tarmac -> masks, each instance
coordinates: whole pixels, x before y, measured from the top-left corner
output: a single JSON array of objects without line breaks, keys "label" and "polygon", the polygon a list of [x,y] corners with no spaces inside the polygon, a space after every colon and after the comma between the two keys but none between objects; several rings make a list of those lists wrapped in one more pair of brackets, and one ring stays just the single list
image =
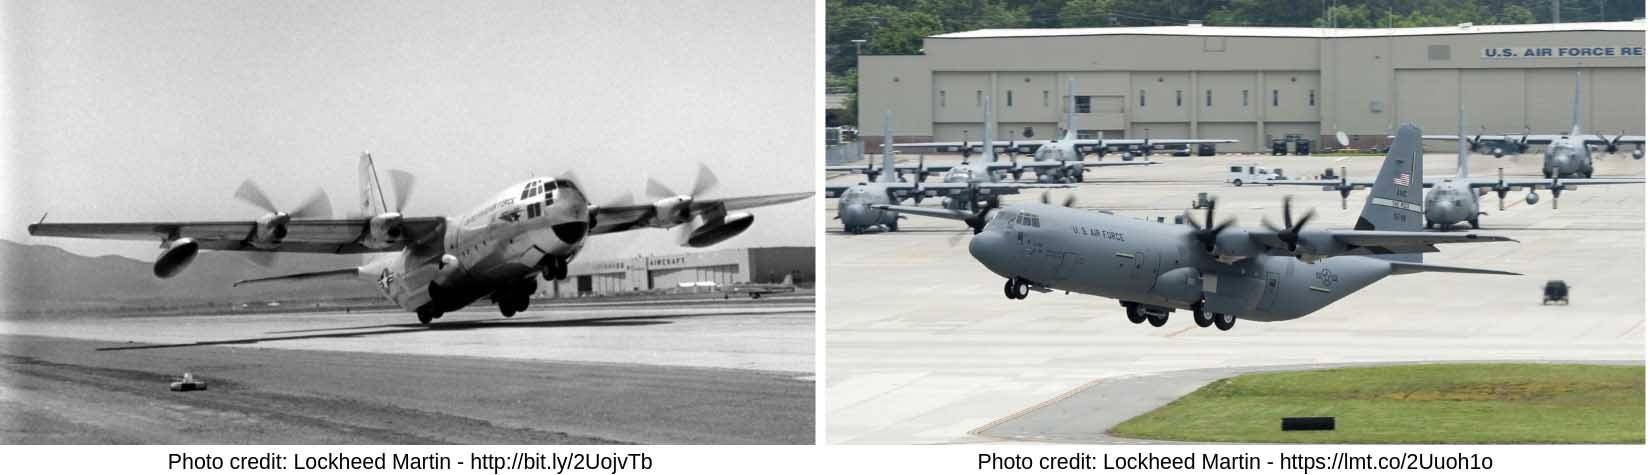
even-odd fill
[{"label": "tarmac", "polygon": [[[541,303],[508,320],[484,305],[453,312],[426,328],[407,312],[283,313],[141,317],[69,316],[0,321],[0,433],[0,444],[573,444],[634,443],[661,444],[810,444],[814,437],[814,308],[812,296],[765,297],[761,302],[720,301],[582,305]],[[209,383],[206,392],[170,392],[166,384],[186,371]]]},{"label": "tarmac", "polygon": [[[1441,361],[1644,361],[1644,185],[1586,186],[1564,193],[1555,211],[1545,190],[1535,206],[1524,203],[1522,189],[1509,194],[1506,211],[1498,210],[1494,194],[1481,198],[1483,233],[1509,236],[1521,242],[1444,245],[1425,262],[1510,270],[1524,276],[1421,274],[1392,276],[1305,318],[1273,324],[1240,320],[1231,332],[1196,327],[1186,312],[1176,312],[1164,328],[1129,324],[1116,300],[1053,291],[1014,302],[1001,297],[1002,280],[967,255],[967,230],[961,223],[917,217],[902,220],[899,232],[848,235],[834,221],[827,224],[826,443],[974,443],[1040,441],[1116,441],[1103,433],[1113,425],[1186,394],[1229,369]],[[1169,220],[1189,209],[1200,191],[1219,197],[1218,219],[1237,217],[1240,225],[1258,227],[1262,216],[1279,223],[1283,195],[1294,195],[1296,210],[1317,209],[1313,227],[1351,228],[1368,191],[1355,191],[1342,211],[1339,194],[1310,187],[1232,186],[1223,182],[1229,166],[1257,164],[1307,178],[1331,168],[1357,178],[1371,179],[1384,157],[1157,156],[1155,166],[1090,169],[1086,183],[1050,193],[1055,203],[1074,193],[1078,207],[1109,210],[1124,216]],[[1529,154],[1516,158],[1473,157],[1473,176],[1493,177],[1501,166],[1508,176],[1540,176],[1540,155]],[[1595,177],[1644,176],[1644,164],[1624,153],[1597,161]],[[1559,278],[1571,284],[1570,305],[1541,306],[1542,283]],[[1454,174],[1454,154],[1426,154],[1428,176]],[[1005,203],[1037,201],[1041,192],[1003,198]],[[864,181],[863,175],[828,176],[830,183]],[[930,163],[955,163],[956,157],[930,156]],[[827,200],[825,216],[835,216],[836,200]]]}]

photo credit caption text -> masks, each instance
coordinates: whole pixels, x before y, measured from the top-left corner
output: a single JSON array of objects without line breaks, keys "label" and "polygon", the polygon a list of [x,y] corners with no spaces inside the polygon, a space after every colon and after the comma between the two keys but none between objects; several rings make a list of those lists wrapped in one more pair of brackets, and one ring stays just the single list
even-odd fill
[{"label": "photo credit caption text", "polygon": [[208,454],[180,452],[167,454],[167,469],[175,471],[201,470],[294,471],[333,470],[441,470],[446,471],[467,470],[494,473],[518,471],[541,473],[605,473],[610,474],[652,470],[654,459],[644,452],[619,453],[577,452],[513,452],[502,455],[490,453],[471,452],[459,457],[444,455],[439,452],[419,453],[379,452],[359,455],[340,451],[329,451],[321,454],[294,452],[286,453],[268,452],[262,455],[249,456],[243,455],[225,457]]}]

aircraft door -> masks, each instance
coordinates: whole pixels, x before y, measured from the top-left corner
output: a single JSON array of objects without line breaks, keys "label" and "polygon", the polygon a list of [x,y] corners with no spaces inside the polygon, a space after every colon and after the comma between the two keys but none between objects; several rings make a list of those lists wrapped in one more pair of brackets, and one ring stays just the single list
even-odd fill
[{"label": "aircraft door", "polygon": [[1266,271],[1264,274],[1264,283],[1265,285],[1258,307],[1264,309],[1270,308],[1277,295],[1280,282],[1280,274],[1272,271]]}]

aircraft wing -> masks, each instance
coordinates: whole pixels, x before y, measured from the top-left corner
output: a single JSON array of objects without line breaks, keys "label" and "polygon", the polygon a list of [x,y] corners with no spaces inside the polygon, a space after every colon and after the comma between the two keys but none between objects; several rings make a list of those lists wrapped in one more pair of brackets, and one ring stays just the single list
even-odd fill
[{"label": "aircraft wing", "polygon": [[974,191],[983,196],[1017,194],[1023,189],[1073,188],[1071,184],[1052,184],[1004,182],[1002,183],[929,183],[913,184],[914,188],[906,196],[920,194],[927,197],[961,195]]},{"label": "aircraft wing", "polygon": [[[589,234],[593,235],[620,232],[642,227],[650,227],[649,223],[657,212],[657,208],[649,204],[609,207],[593,207],[590,211],[591,226]],[[782,204],[802,200],[813,196],[814,192],[799,192],[718,199],[697,199],[692,202],[689,213],[697,215],[718,209],[730,211]]]},{"label": "aircraft wing", "polygon": [[[190,238],[197,242],[201,249],[346,254],[400,251],[404,245],[396,244],[386,248],[367,248],[359,243],[367,235],[368,219],[295,219],[288,221],[286,234],[278,248],[266,250],[253,247],[250,241],[256,234],[257,221],[136,222],[116,223],[39,223],[28,226],[30,235],[36,236],[123,240],[152,240],[158,243],[173,239]],[[402,220],[407,242],[422,242],[445,231],[445,219],[438,217],[407,217]]]},{"label": "aircraft wing", "polygon": [[[1586,136],[1586,143],[1590,145],[1609,145],[1612,141],[1612,136],[1605,134],[1590,134]],[[1619,136],[1614,136],[1614,144],[1636,144],[1641,145],[1645,143],[1644,136],[1621,135]]]},{"label": "aircraft wing", "polygon": [[[1322,187],[1326,191],[1332,191],[1338,188],[1343,182],[1337,179],[1317,179],[1313,180],[1268,180],[1254,183],[1254,184],[1275,185],[1316,186]],[[1348,180],[1344,183],[1356,189],[1366,189],[1374,186],[1373,180]],[[1423,178],[1422,182],[1423,188],[1430,188],[1444,179],[1440,178]]]},{"label": "aircraft wing", "polygon": [[[1239,140],[1229,139],[1185,139],[1173,138],[1169,139],[1155,138],[1149,139],[1110,139],[1098,140],[1092,141],[1098,144],[1106,146],[1131,145],[1153,145],[1206,144],[1237,143]],[[1077,141],[1081,144],[1086,141]]]},{"label": "aircraft wing", "polygon": [[827,166],[823,169],[827,171],[842,172],[862,172],[866,170],[866,167],[861,166],[841,165],[835,166]]},{"label": "aircraft wing", "polygon": [[899,212],[899,213],[961,221],[965,221],[974,217],[974,214],[966,211],[946,208],[932,208],[912,206],[890,205],[879,205],[873,205],[873,208]]},{"label": "aircraft wing", "polygon": [[[947,152],[957,152],[967,148],[976,150],[983,149],[983,142],[976,141],[964,142],[959,141],[955,142],[926,142],[894,143],[893,148],[930,148]],[[1025,152],[1031,151],[1052,142],[1048,140],[1017,140],[1015,141],[993,141],[994,148],[1000,150],[1015,149]]]},{"label": "aircraft wing", "polygon": [[1150,165],[1156,165],[1162,162],[1148,161],[1135,161],[1091,162],[1085,162],[1081,162],[1083,167],[1088,168],[1102,167],[1125,166]]},{"label": "aircraft wing", "polygon": [[1503,184],[1511,188],[1534,187],[1551,187],[1555,185],[1569,188],[1579,185],[1641,184],[1646,182],[1644,178],[1565,178],[1551,179],[1531,177],[1526,178],[1494,179],[1490,178],[1474,179],[1468,185],[1474,188],[1493,187]]},{"label": "aircraft wing", "polygon": [[[1508,237],[1470,233],[1449,233],[1405,231],[1351,230],[1306,230],[1301,233],[1302,246],[1320,245],[1331,239],[1338,250],[1329,254],[1334,256],[1347,255],[1374,255],[1437,252],[1436,244],[1480,242],[1517,242]],[[1274,249],[1286,248],[1274,233],[1256,233],[1249,236]]]}]

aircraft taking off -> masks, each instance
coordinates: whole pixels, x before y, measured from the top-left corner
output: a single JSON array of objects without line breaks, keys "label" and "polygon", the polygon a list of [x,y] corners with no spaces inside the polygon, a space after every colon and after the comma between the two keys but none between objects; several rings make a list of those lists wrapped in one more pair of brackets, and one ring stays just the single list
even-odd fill
[{"label": "aircraft taking off", "polygon": [[[1077,107],[1074,80],[1068,79],[1068,92],[1066,129],[1061,138],[1054,140],[1011,141],[1006,143],[932,142],[894,144],[900,148],[932,148],[951,151],[961,151],[966,159],[977,147],[995,152],[1000,148],[1010,153],[1012,159],[1014,152],[1031,151],[1033,161],[1023,163],[1016,161],[1000,167],[1018,180],[1025,171],[1033,171],[1042,183],[1064,183],[1083,182],[1086,168],[1118,166],[1151,165],[1157,162],[1084,162],[1083,157],[1090,152],[1097,152],[1102,158],[1107,149],[1136,146],[1145,154],[1158,145],[1237,143],[1235,139],[1078,139],[1074,120]],[[985,138],[992,139],[993,133],[988,127]],[[1132,160],[1132,154],[1125,153],[1125,160]]]},{"label": "aircraft taking off", "polygon": [[[1422,186],[1431,189],[1424,197],[1424,210],[1425,228],[1436,226],[1441,230],[1447,230],[1457,223],[1466,222],[1474,229],[1480,228],[1479,217],[1485,213],[1480,210],[1479,198],[1493,190],[1500,199],[1499,209],[1505,210],[1505,197],[1511,191],[1518,188],[1528,189],[1525,199],[1527,204],[1533,205],[1540,201],[1536,189],[1545,188],[1553,194],[1552,205],[1555,210],[1562,191],[1573,190],[1579,185],[1641,184],[1646,181],[1641,178],[1516,178],[1508,179],[1500,169],[1496,178],[1474,178],[1469,176],[1469,142],[1463,133],[1458,136],[1457,172],[1453,177],[1437,178],[1427,177],[1422,179]],[[1346,199],[1352,190],[1371,187],[1379,181],[1353,181],[1346,177],[1344,167],[1339,180],[1268,180],[1267,185],[1289,185],[1322,186],[1325,191],[1340,191],[1344,208]],[[1465,111],[1459,114],[1458,129],[1465,129]],[[1397,177],[1406,182],[1414,178],[1407,174]],[[1419,155],[1415,159],[1417,165],[1422,161]]]},{"label": "aircraft taking off", "polygon": [[755,216],[739,210],[803,200],[814,193],[806,192],[705,200],[701,195],[716,185],[716,177],[702,165],[691,194],[677,194],[650,178],[646,190],[659,197],[654,203],[635,205],[622,202],[609,206],[592,206],[571,176],[535,178],[506,188],[471,213],[458,217],[415,217],[402,214],[414,181],[409,173],[390,170],[396,207],[390,208],[370,155],[363,154],[359,161],[361,217],[339,219],[322,217],[319,205],[300,207],[307,212],[280,213],[249,183],[237,195],[271,212],[253,221],[105,223],[39,223],[28,226],[32,236],[162,241],[164,250],[153,267],[156,277],[169,278],[186,268],[200,250],[369,254],[358,267],[247,280],[235,284],[259,282],[351,277],[375,282],[385,297],[417,315],[422,324],[488,296],[507,318],[527,308],[540,274],[549,279],[565,279],[568,266],[590,236],[647,228],[679,229],[678,243],[691,247],[708,247],[740,234],[752,225]]},{"label": "aircraft taking off", "polygon": [[[945,170],[945,175],[942,183],[899,182],[895,174],[881,173],[876,182],[851,185],[832,185],[826,187],[827,197],[840,197],[838,211],[846,232],[858,234],[874,226],[882,226],[891,231],[897,230],[898,213],[879,206],[896,204],[907,197],[919,202],[924,197],[941,196],[945,207],[958,213],[973,215],[982,202],[995,203],[998,195],[1017,194],[1021,189],[1030,188],[1069,187],[1069,185],[1000,183],[1001,175],[1013,165],[997,162],[995,151],[988,151],[985,159],[949,167],[931,167],[932,170]],[[890,127],[891,113],[885,111],[883,151],[883,170],[894,167]],[[985,120],[988,133],[991,126],[991,112],[989,97],[986,101]]]},{"label": "aircraft taking off", "polygon": [[[1147,321],[1160,328],[1175,309],[1189,309],[1199,326],[1229,330],[1238,318],[1257,321],[1282,321],[1303,317],[1387,276],[1423,272],[1442,272],[1517,275],[1511,272],[1424,264],[1420,253],[1437,251],[1436,243],[1512,241],[1506,237],[1421,232],[1420,206],[1410,201],[1421,192],[1419,181],[1396,180],[1402,174],[1420,174],[1419,128],[1403,124],[1359,220],[1360,230],[1303,229],[1314,214],[1311,210],[1295,222],[1287,197],[1284,202],[1283,227],[1258,230],[1233,228],[1233,219],[1215,225],[1212,203],[1201,227],[1187,216],[1186,225],[1163,223],[1046,204],[1012,205],[991,214],[989,224],[969,242],[969,253],[991,271],[1006,278],[1004,296],[1023,300],[1031,292],[1061,290],[1118,299],[1132,323]],[[922,214],[907,207],[896,207],[902,212]],[[934,217],[956,218],[939,213],[926,213]]]},{"label": "aircraft taking off", "polygon": [[[1607,153],[1616,154],[1622,145],[1638,145],[1632,153],[1633,158],[1642,160],[1645,137],[1641,135],[1626,135],[1582,134],[1582,123],[1582,74],[1578,70],[1576,74],[1575,89],[1572,101],[1572,126],[1567,134],[1507,134],[1479,135],[1466,139],[1473,149],[1490,148],[1493,155],[1500,159],[1506,152],[1520,153],[1530,145],[1548,145],[1543,154],[1543,176],[1547,178],[1557,177],[1591,177],[1593,172],[1593,159],[1591,146],[1603,146]],[[1458,140],[1466,137],[1464,131],[1456,135],[1425,135],[1426,140]]]}]

